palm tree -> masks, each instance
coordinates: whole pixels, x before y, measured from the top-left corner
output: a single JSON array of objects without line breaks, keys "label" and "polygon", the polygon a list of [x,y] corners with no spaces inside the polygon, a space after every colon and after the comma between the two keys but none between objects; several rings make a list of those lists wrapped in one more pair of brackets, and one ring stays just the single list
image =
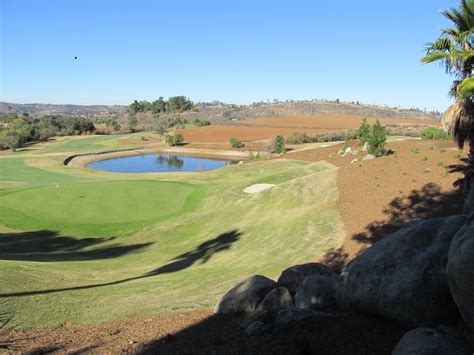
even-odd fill
[{"label": "palm tree", "polygon": [[452,133],[458,145],[462,150],[465,142],[469,142],[469,154],[468,165],[465,175],[466,179],[465,194],[470,190],[470,178],[474,171],[474,79],[472,73],[474,62],[473,40],[474,36],[474,0],[461,0],[459,9],[455,8],[443,11],[443,15],[452,22],[453,27],[443,29],[439,38],[435,42],[427,44],[426,55],[422,59],[423,63],[440,62],[445,68],[447,73],[455,77],[449,93],[455,100],[454,104],[449,107],[444,114],[443,121],[447,130]]}]

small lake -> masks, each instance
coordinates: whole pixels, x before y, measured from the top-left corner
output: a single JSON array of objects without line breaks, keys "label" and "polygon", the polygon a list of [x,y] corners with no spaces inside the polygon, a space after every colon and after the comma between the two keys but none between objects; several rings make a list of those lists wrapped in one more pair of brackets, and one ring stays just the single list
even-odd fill
[{"label": "small lake", "polygon": [[94,162],[88,165],[89,168],[100,169],[108,172],[123,173],[138,173],[161,172],[180,172],[203,171],[212,170],[231,165],[236,163],[236,161],[211,158],[194,157],[181,155],[163,154],[147,154],[145,155],[139,155],[102,160]]}]

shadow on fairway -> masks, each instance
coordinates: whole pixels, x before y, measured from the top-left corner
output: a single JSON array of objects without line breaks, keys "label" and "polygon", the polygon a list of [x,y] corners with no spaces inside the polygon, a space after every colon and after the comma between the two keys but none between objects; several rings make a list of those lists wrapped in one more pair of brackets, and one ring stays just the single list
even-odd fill
[{"label": "shadow on fairway", "polygon": [[[0,260],[17,260],[47,262],[74,261],[83,261],[114,258],[122,256],[130,253],[139,251],[149,246],[154,243],[148,243],[129,245],[122,245],[114,244],[106,246],[97,246],[103,243],[114,240],[116,238],[76,238],[68,236],[61,236],[56,231],[42,230],[41,231],[14,233],[0,233]],[[89,250],[83,250],[87,248],[94,248]]]},{"label": "shadow on fairway", "polygon": [[[177,272],[190,267],[196,263],[205,264],[216,253],[230,249],[233,243],[239,240],[243,233],[235,230],[220,234],[215,238],[202,243],[193,250],[178,256],[173,259],[167,264],[140,276],[132,277],[109,282],[72,287],[51,289],[42,290],[26,291],[14,293],[1,293],[0,297],[20,297],[68,291],[81,290],[107,286],[120,284],[131,281],[156,276],[162,274]],[[2,239],[5,235],[0,235],[0,259],[8,259],[4,257],[5,251],[3,247],[9,243],[2,244]],[[147,246],[150,244],[140,244],[139,247],[135,246],[136,250]],[[29,259],[14,259],[10,257],[9,260],[35,260],[30,257]],[[29,253],[22,250],[22,254],[26,255]],[[62,261],[75,260],[66,258]],[[75,259],[76,260],[93,260],[92,259]],[[89,241],[89,245],[93,245],[93,242]],[[36,246],[41,249],[40,243]],[[105,248],[101,252],[106,253]],[[22,237],[17,235],[18,239]],[[77,243],[82,240],[76,240]],[[64,238],[55,236],[57,238]],[[73,239],[75,238],[63,237]],[[64,249],[66,246],[62,246]],[[125,252],[120,255],[124,255]]]},{"label": "shadow on fairway", "polygon": [[205,242],[201,244],[192,251],[180,255],[171,260],[171,262],[148,273],[144,276],[151,276],[179,271],[188,268],[197,262],[204,264],[216,253],[230,249],[232,244],[237,241],[238,241],[243,232],[241,232],[235,230],[224,233],[213,239]]}]

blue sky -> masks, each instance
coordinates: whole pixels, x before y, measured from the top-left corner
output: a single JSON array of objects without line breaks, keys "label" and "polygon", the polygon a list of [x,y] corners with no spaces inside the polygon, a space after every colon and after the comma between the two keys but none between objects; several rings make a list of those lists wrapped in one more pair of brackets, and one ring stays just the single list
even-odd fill
[{"label": "blue sky", "polygon": [[172,1],[112,0],[1,0],[1,101],[27,103],[128,104],[134,99],[154,99],[160,96],[186,95],[194,101],[220,101],[236,103],[249,103],[262,100],[323,98],[444,110],[449,103],[447,94],[451,78],[437,64],[421,65],[420,61],[425,43],[435,39],[447,22],[440,14],[440,10],[457,5],[457,0],[318,0],[254,1],[220,0],[176,0]]}]

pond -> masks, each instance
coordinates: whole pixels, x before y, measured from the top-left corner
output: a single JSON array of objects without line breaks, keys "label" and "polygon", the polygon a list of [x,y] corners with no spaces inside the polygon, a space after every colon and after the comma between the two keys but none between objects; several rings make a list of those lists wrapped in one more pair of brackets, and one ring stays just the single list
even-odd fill
[{"label": "pond", "polygon": [[108,172],[125,173],[138,173],[161,172],[179,172],[202,171],[212,170],[236,163],[236,161],[213,158],[194,157],[190,156],[165,154],[147,154],[143,155],[139,155],[102,160],[94,162],[88,165],[89,168],[100,169]]}]

